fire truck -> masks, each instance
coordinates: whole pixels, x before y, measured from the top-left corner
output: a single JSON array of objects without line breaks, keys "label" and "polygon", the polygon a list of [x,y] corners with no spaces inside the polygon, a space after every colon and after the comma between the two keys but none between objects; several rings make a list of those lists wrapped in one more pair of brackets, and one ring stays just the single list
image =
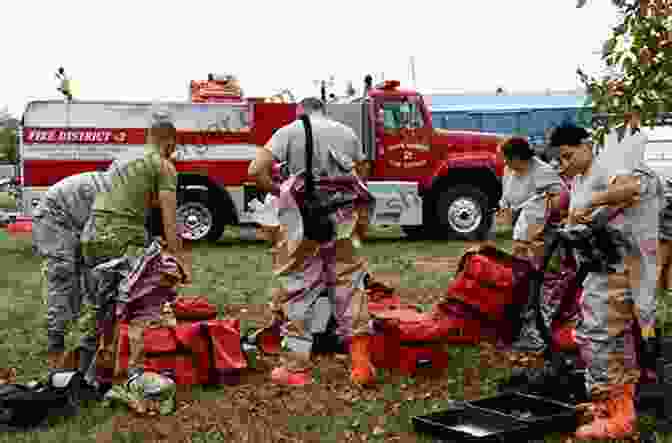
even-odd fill
[{"label": "fire truck", "polygon": [[[19,133],[19,208],[27,217],[48,187],[67,176],[87,171],[105,170],[115,158],[138,155],[143,151],[149,118],[157,108],[169,113],[178,130],[178,221],[185,225],[193,241],[217,241],[227,225],[254,226],[248,203],[261,196],[246,171],[258,147],[264,145],[276,130],[296,119],[299,106],[294,102],[265,98],[244,98],[230,78],[220,80],[212,76],[206,81],[190,83],[190,101],[169,103],[50,100],[29,102],[24,112]],[[399,82],[389,80],[375,86],[369,84],[362,96],[345,103],[331,103],[326,106],[329,117],[352,127],[361,140],[366,157],[366,181],[376,200],[375,214],[371,222],[378,225],[399,225],[408,236],[480,239],[493,227],[494,212],[501,197],[501,178],[505,163],[496,148],[503,135],[433,128],[430,111],[418,91],[401,88]]]}]

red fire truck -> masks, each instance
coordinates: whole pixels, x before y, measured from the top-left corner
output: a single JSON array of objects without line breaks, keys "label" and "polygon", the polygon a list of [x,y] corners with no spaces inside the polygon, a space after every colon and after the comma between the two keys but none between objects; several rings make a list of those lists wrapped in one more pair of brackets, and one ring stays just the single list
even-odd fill
[{"label": "red fire truck", "polygon": [[[19,149],[21,181],[19,203],[22,212],[29,216],[41,193],[62,178],[80,172],[106,169],[113,159],[141,153],[150,117],[157,108],[170,114],[179,131],[178,170],[178,219],[187,226],[192,239],[215,241],[221,236],[226,225],[247,225],[253,222],[247,203],[259,196],[247,173],[249,163],[254,157],[258,146],[265,144],[276,130],[297,118],[297,103],[279,103],[275,100],[244,98],[231,91],[231,79],[225,79],[226,87],[217,93],[217,78],[204,82],[191,82],[192,101],[187,102],[157,103],[89,101],[34,101],[29,103],[22,118]],[[493,212],[501,196],[502,156],[496,152],[502,136],[474,132],[441,130],[432,127],[431,114],[421,95],[415,91],[401,88],[398,81],[387,81],[367,89],[364,96],[346,103],[329,103],[329,116],[353,128],[363,142],[369,172],[367,183],[376,198],[376,209],[372,223],[380,225],[400,225],[407,234],[437,237],[480,238],[492,228]],[[215,101],[203,97],[208,90],[214,91]]]}]

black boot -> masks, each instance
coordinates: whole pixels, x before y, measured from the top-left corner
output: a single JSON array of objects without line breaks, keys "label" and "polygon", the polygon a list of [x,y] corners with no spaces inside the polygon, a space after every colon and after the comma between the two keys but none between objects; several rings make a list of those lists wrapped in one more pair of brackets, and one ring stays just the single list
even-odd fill
[{"label": "black boot", "polygon": [[315,355],[324,355],[336,353],[342,354],[346,354],[345,346],[343,338],[336,334],[337,326],[336,320],[334,316],[330,317],[325,333],[313,334],[313,340],[314,342],[312,352]]}]

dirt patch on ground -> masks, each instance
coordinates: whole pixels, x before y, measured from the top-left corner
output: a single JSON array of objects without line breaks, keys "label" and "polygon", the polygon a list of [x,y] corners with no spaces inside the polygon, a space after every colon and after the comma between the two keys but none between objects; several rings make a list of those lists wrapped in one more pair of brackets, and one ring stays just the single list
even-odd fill
[{"label": "dirt patch on ground", "polygon": [[238,318],[249,327],[261,328],[267,325],[271,322],[272,318],[271,312],[268,305],[264,304],[229,304],[224,306],[220,310],[220,315],[227,318]]},{"label": "dirt patch on ground", "polygon": [[[378,401],[384,403],[384,413],[368,416],[363,430],[351,430],[344,428],[337,441],[350,442],[370,441],[372,435],[382,434],[383,441],[408,443],[417,441],[417,435],[412,433],[388,433],[385,420],[398,414],[406,400],[445,400],[451,383],[455,383],[446,372],[428,369],[418,373],[415,384],[399,386],[400,398],[390,400],[383,395],[383,383],[367,389],[355,387],[349,381],[349,356],[339,355],[318,358],[316,366],[318,378],[316,384],[298,388],[273,385],[270,381],[270,372],[279,362],[279,357],[259,355],[255,368],[246,370],[237,385],[222,387],[214,399],[194,400],[189,387],[181,387],[178,393],[178,409],[174,415],[163,417],[145,417],[132,414],[116,416],[113,420],[114,433],[143,433],[143,441],[181,443],[207,440],[193,440],[193,435],[219,434],[210,441],[263,442],[320,442],[322,435],[304,430],[299,430],[292,425],[300,422],[302,417],[353,417],[353,405],[361,401]],[[231,305],[225,309],[226,315],[237,315],[259,326],[268,320],[264,306]],[[508,358],[489,344],[484,344],[481,353],[481,366],[500,367],[508,364]],[[413,303],[428,303],[440,296],[441,291],[418,290],[400,290],[403,301]],[[479,372],[465,369],[465,397],[476,398],[479,394]],[[112,435],[98,435],[99,443],[113,442]],[[399,376],[389,375],[384,382],[400,382]],[[457,365],[464,366],[463,362],[455,361]]]},{"label": "dirt patch on ground", "polygon": [[[146,442],[190,442],[193,434],[218,433],[217,441],[256,442],[321,442],[321,434],[294,430],[292,425],[303,417],[352,417],[354,404],[361,400],[383,402],[385,413],[368,417],[365,432],[344,429],[337,441],[356,442],[366,441],[372,435],[385,432],[385,417],[399,412],[404,401],[417,399],[436,400],[444,399],[451,381],[440,374],[427,373],[419,378],[415,385],[401,386],[401,399],[385,400],[381,393],[381,386],[365,389],[354,387],[349,381],[349,358],[341,356],[333,356],[320,359],[317,364],[320,379],[318,383],[306,387],[294,388],[272,385],[268,379],[270,370],[278,361],[274,358],[259,358],[257,369],[247,371],[240,384],[223,388],[215,399],[196,401],[191,400],[189,389],[182,389],[178,396],[178,410],[174,415],[165,417],[141,417],[134,415],[121,415],[114,418],[114,431],[119,433],[142,432]],[[385,433],[384,441],[403,442],[417,442],[417,435],[409,433]],[[98,442],[112,441],[110,436],[100,436]]]},{"label": "dirt patch on ground", "polygon": [[376,272],[372,274],[374,280],[392,288],[399,288],[401,285],[401,274],[398,272],[380,272],[376,271]]},{"label": "dirt patch on ground", "polygon": [[[360,429],[344,427],[336,441],[349,442],[371,441],[372,436],[381,436],[379,441],[408,443],[418,441],[415,433],[393,433],[385,423],[390,417],[399,416],[405,402],[412,400],[444,401],[456,381],[445,371],[424,369],[416,375],[416,384],[400,385],[398,398],[385,398],[384,384],[401,380],[396,375],[387,376],[384,382],[365,390],[352,385],[349,379],[350,357],[343,355],[321,357],[316,362],[316,383],[306,387],[288,387],[273,385],[270,380],[270,372],[279,362],[279,357],[258,355],[255,367],[245,371],[237,385],[223,387],[211,397],[196,401],[188,387],[181,387],[178,393],[178,409],[173,415],[164,417],[145,417],[132,414],[120,414],[113,419],[113,432],[124,433],[134,432],[143,434],[143,441],[181,443],[201,441],[270,442],[318,442],[323,440],[324,435],[296,426],[302,421],[301,417],[342,417],[350,420],[355,414],[355,406],[365,401],[382,403],[385,412],[367,415]],[[270,312],[266,305],[226,305],[220,313],[225,317],[240,318],[249,327],[262,327],[270,322]],[[446,289],[402,289],[396,291],[405,303],[428,305],[439,302]],[[508,358],[489,344],[484,344],[481,354],[481,366],[504,367],[509,364]],[[466,398],[479,397],[479,370],[465,369],[464,390]],[[393,274],[375,274],[375,278],[399,289],[398,282]],[[99,443],[113,442],[112,435],[98,435]],[[455,361],[454,365],[464,367],[464,361]],[[203,439],[195,439],[194,435],[200,435]]]},{"label": "dirt patch on ground", "polygon": [[446,292],[445,289],[423,288],[401,288],[395,291],[400,297],[403,303],[427,305],[432,305],[441,301]]},{"label": "dirt patch on ground", "polygon": [[426,257],[417,257],[415,261],[415,267],[418,272],[435,273],[454,273],[456,272],[460,257],[441,257],[430,256]]}]

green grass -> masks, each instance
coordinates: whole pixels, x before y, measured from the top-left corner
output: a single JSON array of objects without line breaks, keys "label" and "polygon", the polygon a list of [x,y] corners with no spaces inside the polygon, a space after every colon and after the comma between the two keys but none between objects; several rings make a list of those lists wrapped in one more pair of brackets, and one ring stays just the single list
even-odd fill
[{"label": "green grass", "polygon": [[[24,382],[44,374],[46,369],[46,338],[43,308],[41,304],[39,262],[32,254],[29,239],[17,240],[0,241],[0,268],[4,271],[0,276],[0,338],[0,367],[15,367],[19,370],[20,382]],[[267,244],[260,242],[238,242],[229,231],[217,245],[196,247],[194,251],[194,285],[184,293],[207,295],[210,300],[220,306],[235,303],[267,303],[267,293],[271,260]],[[415,256],[436,256],[459,255],[464,247],[458,242],[414,241],[399,240],[397,229],[374,229],[374,238],[365,244],[365,253],[374,272],[400,273],[402,288],[445,288],[453,275],[435,273],[418,273],[413,265]],[[461,398],[461,385],[462,369],[475,364],[473,349],[455,348],[453,360],[464,363],[452,367],[446,376],[455,381],[442,400],[403,400],[399,383],[411,384],[416,381],[411,378],[397,382],[380,383],[379,391],[384,399],[402,402],[398,415],[386,415],[385,432],[399,431],[412,432],[410,417],[445,408],[449,399]],[[115,410],[94,406],[83,411],[80,416],[58,422],[48,431],[37,433],[0,435],[0,443],[20,442],[93,442],[97,433],[108,430]],[[382,414],[383,401],[359,401],[353,405],[352,414],[346,417],[303,417],[288,424],[295,431],[319,432],[325,442],[334,441],[344,431],[365,432],[367,417]],[[483,395],[494,394],[495,381],[507,375],[503,369],[488,368],[482,385]],[[203,433],[193,436],[193,442],[224,442],[222,435],[215,433]],[[116,441],[143,441],[139,435],[128,435]],[[497,242],[504,248],[510,248],[505,231]],[[384,434],[370,436],[369,441],[386,441]],[[663,303],[660,320],[667,320],[668,314]],[[210,390],[200,395],[207,397],[219,394]],[[559,441],[550,437],[546,441]]]}]

